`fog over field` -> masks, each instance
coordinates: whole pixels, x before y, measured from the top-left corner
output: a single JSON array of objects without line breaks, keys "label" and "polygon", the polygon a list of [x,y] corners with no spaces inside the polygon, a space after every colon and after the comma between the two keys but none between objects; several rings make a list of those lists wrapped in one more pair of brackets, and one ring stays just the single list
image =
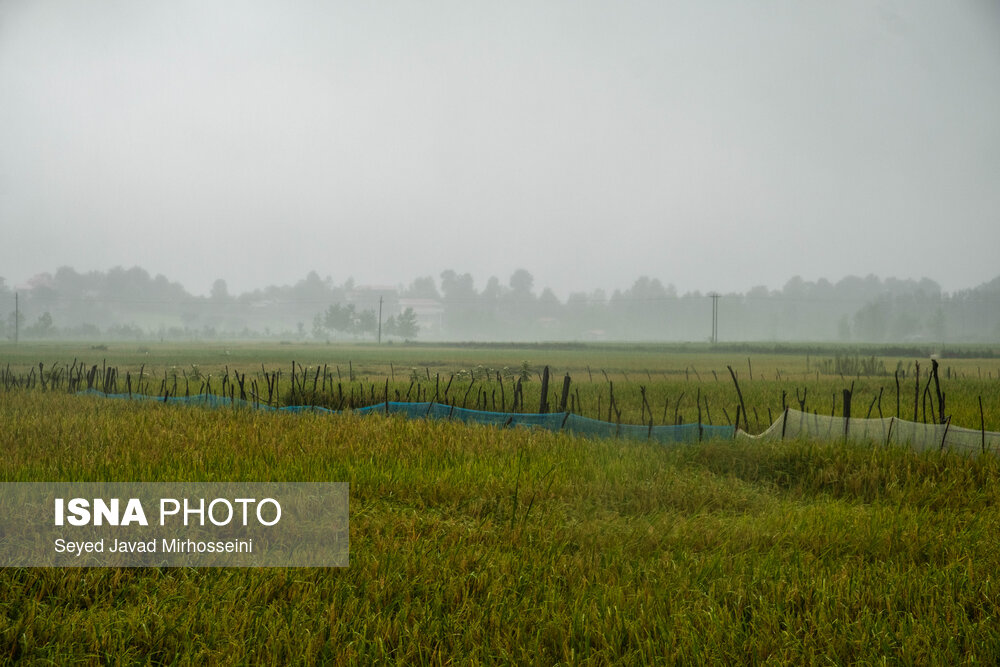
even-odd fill
[{"label": "fog over field", "polygon": [[[180,286],[176,299],[210,299],[222,280],[228,298],[298,284],[315,274],[328,291],[350,286],[410,289],[417,278],[430,277],[443,292],[447,272],[480,295],[492,285],[509,290],[519,268],[532,275],[532,299],[566,302],[650,287],[682,295],[773,293],[828,283],[875,278],[886,296],[928,278],[924,292],[953,295],[996,278],[1000,226],[1000,4],[987,1],[696,3],[509,2],[505,3],[36,2],[11,0],[0,3],[0,272],[4,280],[3,318],[11,293],[49,284],[61,266],[83,275],[134,268]],[[893,314],[868,336],[890,338],[894,329],[931,337],[951,311],[922,315],[918,333]],[[860,338],[857,314],[867,295],[822,325],[825,337]],[[56,314],[85,306],[64,293],[61,303],[27,313],[26,327],[50,311],[58,328],[82,323]],[[710,333],[710,302],[701,297],[692,329],[662,335],[701,339]],[[227,329],[174,305],[176,327]],[[281,320],[293,331],[331,304],[323,302]],[[613,335],[606,324],[582,323],[559,336]],[[963,324],[974,339],[990,340],[996,324]],[[743,323],[754,336],[786,338],[788,331]],[[458,327],[453,335],[480,335]]]}]

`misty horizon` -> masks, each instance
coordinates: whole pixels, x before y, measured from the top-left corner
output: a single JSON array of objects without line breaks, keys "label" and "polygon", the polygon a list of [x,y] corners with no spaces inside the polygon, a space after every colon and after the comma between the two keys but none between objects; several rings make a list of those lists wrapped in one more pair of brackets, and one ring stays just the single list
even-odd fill
[{"label": "misty horizon", "polygon": [[47,267],[72,266],[83,272],[136,265],[179,281],[192,293],[207,294],[218,277],[235,293],[294,282],[311,270],[364,284],[397,285],[450,268],[473,276],[477,287],[523,266],[562,299],[575,291],[627,289],[637,276],[654,276],[681,291],[735,292],[758,284],[777,290],[794,275],[809,281],[871,275],[917,280],[928,274],[949,294],[993,279],[1000,230],[1000,4],[985,2],[939,3],[928,0],[807,4],[563,2],[473,5],[448,1],[432,4],[199,3],[35,2],[0,2],[0,273],[19,286]]},{"label": "misty horizon", "polygon": [[724,291],[709,286],[680,290],[674,282],[657,275],[636,275],[624,285],[598,286],[591,289],[570,289],[565,293],[559,293],[549,285],[539,284],[530,268],[518,266],[501,275],[478,276],[471,272],[447,268],[434,272],[412,276],[407,280],[395,283],[385,280],[359,281],[352,275],[338,277],[317,268],[308,269],[290,282],[258,284],[247,289],[235,290],[226,275],[218,275],[204,290],[194,290],[181,279],[171,275],[153,272],[137,264],[129,266],[120,264],[102,269],[80,270],[71,265],[60,266],[54,271],[38,271],[19,283],[12,282],[5,275],[0,275],[0,291],[29,291],[35,287],[48,285],[60,271],[68,271],[83,276],[102,276],[112,272],[126,273],[139,271],[153,280],[164,280],[171,284],[180,286],[188,296],[199,298],[211,297],[214,289],[223,284],[229,297],[236,298],[249,296],[275,288],[292,288],[315,277],[328,285],[351,285],[367,289],[406,291],[413,286],[414,281],[431,280],[439,290],[442,274],[449,272],[462,276],[470,276],[473,288],[484,289],[493,283],[508,288],[510,279],[517,273],[526,273],[531,277],[532,293],[538,295],[550,291],[561,303],[574,296],[599,293],[609,296],[628,290],[641,280],[654,281],[678,296],[706,296],[714,292],[726,295],[745,295],[751,293],[779,293],[793,283],[834,287],[842,283],[862,280],[893,284],[905,283],[931,285],[934,291],[946,296],[988,287],[1000,278],[1000,269],[993,278],[978,284],[962,285],[952,290],[945,289],[941,282],[929,275],[911,276],[878,275],[874,272],[844,275],[837,277],[819,276],[808,278],[798,274],[789,276],[778,285],[750,284]]},{"label": "misty horizon", "polygon": [[437,277],[420,275],[404,286],[364,285],[349,278],[340,283],[311,271],[293,285],[272,285],[250,292],[232,293],[224,279],[216,279],[208,296],[193,295],[161,273],[154,276],[140,267],[83,273],[62,266],[53,274],[38,274],[27,290],[13,290],[0,280],[0,336],[8,339],[169,340],[283,339],[304,341],[381,340],[383,330],[389,340],[632,341],[706,341],[709,319],[716,341],[788,341],[994,343],[1000,339],[1000,277],[970,289],[947,294],[936,281],[850,276],[833,283],[825,279],[807,281],[795,275],[776,291],[758,285],[741,292],[680,292],[672,285],[641,275],[626,289],[573,292],[563,300],[524,269],[515,270],[505,282],[493,276],[479,288],[471,275],[445,270]]}]

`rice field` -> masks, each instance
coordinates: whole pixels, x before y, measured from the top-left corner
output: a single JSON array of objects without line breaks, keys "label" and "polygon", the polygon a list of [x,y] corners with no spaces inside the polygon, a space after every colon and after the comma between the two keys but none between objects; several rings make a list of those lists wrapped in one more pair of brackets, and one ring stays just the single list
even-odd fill
[{"label": "rice field", "polygon": [[[36,387],[41,375],[57,376],[66,390],[90,387],[83,374],[94,370],[93,387],[110,392],[179,396],[210,393],[274,405],[316,405],[332,409],[359,407],[386,401],[432,401],[481,410],[524,413],[566,411],[609,422],[664,425],[699,422],[712,425],[733,425],[741,408],[740,426],[749,433],[763,432],[787,406],[822,415],[844,415],[844,391],[850,391],[853,417],[898,417],[912,421],[943,422],[940,397],[954,425],[1000,431],[1000,356],[990,348],[960,348],[939,359],[902,355],[905,350],[888,348],[856,349],[764,346],[718,351],[703,345],[589,345],[577,344],[432,346],[312,345],[248,345],[76,346],[59,344],[8,347],[0,361],[0,391],[14,377],[32,376]],[[543,372],[548,368],[549,380],[542,405]],[[67,381],[75,370],[79,378],[75,388]],[[937,379],[931,376],[932,365],[938,364]]]},{"label": "rice field", "polygon": [[[849,663],[994,664],[1000,660],[1000,592],[998,588],[1000,469],[994,456],[974,457],[837,443],[716,441],[674,446],[572,437],[566,434],[360,414],[296,414],[123,401],[36,387],[0,389],[0,481],[348,481],[351,489],[351,566],[339,569],[9,568],[0,571],[0,662],[54,663],[617,664]],[[896,358],[884,358],[889,375],[842,375],[819,366],[835,354],[710,353],[661,349],[429,349],[305,348],[282,350],[271,350],[134,350],[38,347],[2,358],[12,374],[78,362],[117,367],[120,375],[145,373],[154,394],[172,369],[198,365],[203,376],[281,372],[282,396],[292,395],[291,360],[313,374],[318,366],[360,387],[405,391],[418,374],[422,391],[447,374],[463,392],[478,365],[502,375],[527,362],[524,405],[540,400],[538,371],[548,364],[554,379],[571,374],[585,415],[613,389],[624,421],[660,418],[693,420],[699,393],[717,424],[739,404],[728,366],[738,377],[752,428],[783,399],[795,406],[806,389],[808,407],[831,411],[853,381],[856,415],[882,392],[881,410],[894,414]],[[988,358],[940,359],[940,381],[955,423],[977,428],[981,395],[986,428],[998,430],[999,361]],[[908,373],[901,382],[901,410],[910,411],[927,380],[924,358],[918,386],[911,360],[899,359]]]}]

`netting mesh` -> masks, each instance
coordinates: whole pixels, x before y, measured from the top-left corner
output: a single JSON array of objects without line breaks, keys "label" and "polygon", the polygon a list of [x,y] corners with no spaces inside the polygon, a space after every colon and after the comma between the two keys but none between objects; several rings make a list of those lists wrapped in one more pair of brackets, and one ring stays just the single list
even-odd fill
[{"label": "netting mesh", "polygon": [[[696,424],[657,426],[618,424],[591,419],[567,412],[541,414],[496,412],[472,410],[438,403],[422,402],[394,402],[390,401],[352,410],[356,414],[390,414],[403,415],[409,418],[426,418],[445,419],[504,428],[511,427],[539,428],[554,431],[564,431],[575,435],[594,438],[620,438],[636,440],[648,440],[663,443],[694,442],[712,439],[731,439],[734,435],[734,427]],[[105,394],[93,389],[81,393],[110,398],[151,401],[164,403],[288,412],[310,412],[338,414],[338,411],[316,406],[291,406],[276,408],[237,398],[230,398],[209,394],[181,397],[160,397],[135,394]]]},{"label": "netting mesh", "polygon": [[739,431],[740,438],[771,440],[799,438],[830,441],[841,439],[854,442],[888,445],[906,446],[919,451],[934,450],[946,450],[968,454],[975,454],[1000,451],[1000,433],[956,427],[949,424],[931,424],[908,421],[896,418],[866,419],[846,419],[842,417],[824,416],[788,408],[766,431],[756,436]]}]

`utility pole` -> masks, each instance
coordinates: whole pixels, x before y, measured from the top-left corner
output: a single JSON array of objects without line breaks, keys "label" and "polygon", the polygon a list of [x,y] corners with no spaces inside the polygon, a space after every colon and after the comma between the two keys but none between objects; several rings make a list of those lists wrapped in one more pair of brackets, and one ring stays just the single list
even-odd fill
[{"label": "utility pole", "polygon": [[383,298],[384,297],[380,296],[379,303],[378,329],[378,336],[377,341],[380,346],[381,343],[382,318],[382,312]]},{"label": "utility pole", "polygon": [[15,346],[18,342],[19,330],[19,305],[18,294],[19,293],[15,292],[15,327],[14,340]]},{"label": "utility pole", "polygon": [[708,296],[712,298],[712,325],[711,342],[715,345],[718,341],[718,301],[721,296],[718,292],[711,292]]}]

